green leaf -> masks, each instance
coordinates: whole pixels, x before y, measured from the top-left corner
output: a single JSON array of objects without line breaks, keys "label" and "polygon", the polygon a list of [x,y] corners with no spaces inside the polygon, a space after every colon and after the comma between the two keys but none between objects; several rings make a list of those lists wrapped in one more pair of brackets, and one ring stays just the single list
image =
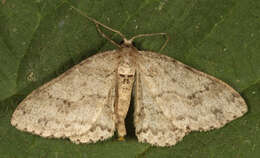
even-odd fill
[{"label": "green leaf", "polygon": [[[39,157],[58,158],[68,158],[72,157],[87,158],[109,157],[124,158],[136,157],[141,158],[172,157],[181,158],[185,157],[216,158],[246,157],[257,158],[260,154],[260,47],[260,0],[220,0],[216,1],[208,0],[141,0],[124,1],[116,0],[112,1],[100,0],[92,1],[80,0],[76,1],[50,0],[13,0],[0,3],[0,156],[6,158],[16,157],[35,158]],[[223,128],[207,132],[194,132],[187,136],[174,147],[166,148],[153,147],[147,144],[138,143],[134,133],[132,120],[133,106],[129,114],[127,124],[128,136],[125,142],[118,142],[115,137],[106,141],[88,145],[74,145],[67,140],[47,139],[19,131],[10,125],[10,119],[13,112],[20,101],[33,90],[64,72],[87,57],[102,51],[116,49],[109,42],[100,36],[96,30],[95,25],[70,8],[71,5],[79,8],[90,16],[130,37],[137,34],[148,33],[165,32],[169,34],[171,39],[166,48],[161,52],[197,69],[212,75],[226,82],[240,92],[248,104],[249,112],[243,117],[232,122]],[[158,51],[164,40],[160,37],[136,39],[137,49]],[[120,42],[121,38],[104,30],[113,39]]]}]

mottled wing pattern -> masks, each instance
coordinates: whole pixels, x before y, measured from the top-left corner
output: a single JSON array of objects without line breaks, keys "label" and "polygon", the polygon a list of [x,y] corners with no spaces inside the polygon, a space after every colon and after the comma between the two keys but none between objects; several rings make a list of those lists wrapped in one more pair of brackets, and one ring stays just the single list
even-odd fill
[{"label": "mottled wing pattern", "polygon": [[184,137],[188,133],[193,130],[196,131],[206,131],[215,128],[220,128],[230,121],[242,116],[243,114],[247,112],[247,105],[241,96],[233,89],[225,83],[211,76],[190,67],[176,60],[161,54],[145,51],[139,51],[137,77],[135,91],[136,95],[135,100],[135,119],[136,133],[139,141],[161,146],[168,146],[173,145]]},{"label": "mottled wing pattern", "polygon": [[11,124],[20,130],[30,132],[44,137],[67,138],[76,143],[85,143],[94,142],[108,138],[114,134],[115,126],[114,114],[115,86],[115,73],[118,63],[118,52],[114,51],[107,51],[109,52],[100,53],[89,58],[80,63],[56,78],[35,90],[23,101],[19,104],[12,117]]}]

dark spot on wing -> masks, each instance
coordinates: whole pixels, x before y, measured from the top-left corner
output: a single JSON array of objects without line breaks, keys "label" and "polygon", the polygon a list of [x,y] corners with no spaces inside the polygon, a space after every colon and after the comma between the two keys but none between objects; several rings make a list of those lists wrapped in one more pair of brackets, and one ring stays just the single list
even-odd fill
[{"label": "dark spot on wing", "polygon": [[191,100],[192,99],[194,99],[196,97],[194,93],[193,94],[188,96],[187,98]]},{"label": "dark spot on wing", "polygon": [[199,127],[199,131],[203,131],[205,130],[201,127]]},{"label": "dark spot on wing", "polygon": [[179,116],[175,119],[178,120],[184,120],[185,118],[185,117],[181,115],[182,116]]},{"label": "dark spot on wing", "polygon": [[92,128],[91,127],[90,132],[94,132],[95,130],[96,129]]},{"label": "dark spot on wing", "polygon": [[207,92],[209,89],[209,87],[208,86],[204,86],[204,87]]},{"label": "dark spot on wing", "polygon": [[240,96],[238,93],[234,92],[232,94],[233,97],[237,98],[241,97]]},{"label": "dark spot on wing", "polygon": [[70,124],[66,124],[64,125],[66,129],[67,128],[71,126]]},{"label": "dark spot on wing", "polygon": [[198,118],[193,116],[188,116],[191,120],[196,121],[198,121]]},{"label": "dark spot on wing", "polygon": [[215,115],[223,114],[223,111],[221,109],[215,108],[210,111]]},{"label": "dark spot on wing", "polygon": [[185,68],[190,71],[193,72],[194,72],[194,69],[186,65],[184,65],[184,69]]},{"label": "dark spot on wing", "polygon": [[171,79],[172,82],[176,82],[176,79],[172,78]]},{"label": "dark spot on wing", "polygon": [[212,129],[215,127],[213,126],[208,127],[211,129]]}]

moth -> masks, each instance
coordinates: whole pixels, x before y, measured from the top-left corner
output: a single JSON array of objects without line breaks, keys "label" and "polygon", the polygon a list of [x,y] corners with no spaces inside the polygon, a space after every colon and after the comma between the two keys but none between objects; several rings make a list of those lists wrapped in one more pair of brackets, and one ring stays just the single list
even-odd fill
[{"label": "moth", "polygon": [[[157,146],[173,146],[185,136],[192,131],[206,131],[222,127],[229,122],[241,116],[247,112],[247,106],[245,102],[238,92],[222,81],[188,66],[170,57],[157,53],[149,51],[140,51],[132,45],[132,41],[138,37],[158,35],[165,35],[165,33],[147,34],[138,35],[128,40],[118,31],[114,30],[90,17],[74,7],[72,7],[95,23],[99,32],[120,49],[99,53],[86,59],[79,64],[73,67],[61,75],[35,90],[24,99],[18,106],[14,112],[11,119],[11,124],[19,130],[50,138],[68,138],[75,143],[92,143],[110,138],[117,131],[119,140],[123,140],[126,133],[125,120],[130,104],[131,95],[134,95],[134,117],[135,133],[139,142],[145,142]],[[122,37],[124,42],[120,45],[111,40],[99,29],[100,25],[118,34]]]}]

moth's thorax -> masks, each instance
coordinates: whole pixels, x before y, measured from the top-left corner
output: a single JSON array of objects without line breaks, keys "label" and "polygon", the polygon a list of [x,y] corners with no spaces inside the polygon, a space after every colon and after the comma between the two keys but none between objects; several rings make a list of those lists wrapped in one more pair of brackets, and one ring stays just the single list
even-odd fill
[{"label": "moth's thorax", "polygon": [[135,77],[136,65],[136,55],[137,51],[135,48],[129,47],[125,47],[120,50],[121,51],[121,55],[117,71],[117,76],[118,92],[119,96],[124,98],[128,100],[131,96],[132,87],[134,82]]},{"label": "moth's thorax", "polygon": [[[135,72],[134,70],[132,74],[132,72],[130,73],[122,73],[118,72],[117,77],[118,90],[119,96],[120,96],[126,99],[127,98],[131,99],[130,98],[130,97],[134,81],[135,77]],[[125,70],[124,72],[126,72]]]}]

